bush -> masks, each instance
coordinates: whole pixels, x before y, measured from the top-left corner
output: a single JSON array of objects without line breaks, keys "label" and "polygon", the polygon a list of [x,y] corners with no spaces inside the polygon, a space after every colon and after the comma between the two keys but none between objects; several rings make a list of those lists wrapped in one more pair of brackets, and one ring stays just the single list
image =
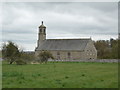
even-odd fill
[{"label": "bush", "polygon": [[47,51],[43,51],[38,55],[39,61],[39,62],[43,62],[41,63],[45,62],[46,63],[47,62],[49,58],[54,59],[53,55],[51,53]]},{"label": "bush", "polygon": [[27,64],[27,62],[21,59],[20,59],[16,61],[16,64],[19,65],[23,65]]},{"label": "bush", "polygon": [[20,58],[26,62],[29,63],[35,60],[35,58],[34,54],[35,53],[31,54],[25,52],[21,52]]}]

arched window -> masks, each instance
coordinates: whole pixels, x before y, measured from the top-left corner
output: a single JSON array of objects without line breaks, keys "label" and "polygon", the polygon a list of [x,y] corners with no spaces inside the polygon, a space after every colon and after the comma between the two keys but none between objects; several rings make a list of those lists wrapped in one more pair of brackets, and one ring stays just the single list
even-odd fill
[{"label": "arched window", "polygon": [[61,53],[57,52],[57,59],[60,60],[60,54]]},{"label": "arched window", "polygon": [[40,34],[42,31],[42,29],[40,29]]},{"label": "arched window", "polygon": [[72,53],[68,52],[68,58],[70,59],[71,54]]},{"label": "arched window", "polygon": [[45,33],[45,28],[44,30],[44,35]]},{"label": "arched window", "polygon": [[57,55],[60,55],[59,51],[58,53],[57,51]]}]

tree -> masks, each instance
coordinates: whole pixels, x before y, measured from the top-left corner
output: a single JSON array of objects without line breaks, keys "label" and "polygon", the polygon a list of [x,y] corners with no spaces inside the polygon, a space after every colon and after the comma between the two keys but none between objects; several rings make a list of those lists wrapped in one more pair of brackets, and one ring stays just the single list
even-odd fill
[{"label": "tree", "polygon": [[119,46],[120,42],[119,39],[115,39],[117,40],[113,40],[111,43],[112,47],[111,45],[112,50],[111,48],[112,52],[111,50],[112,53],[111,54],[114,59],[118,59],[119,54],[118,56],[119,52],[119,48],[120,50]]},{"label": "tree", "polygon": [[46,63],[47,62],[49,58],[54,59],[53,55],[49,52],[47,51],[42,51],[38,56],[38,57],[40,61],[41,62],[45,62]]},{"label": "tree", "polygon": [[111,51],[109,47],[109,41],[101,40],[99,40],[95,42],[95,46],[97,50],[98,54],[98,58],[102,59],[106,59],[112,57],[110,55]]},{"label": "tree", "polygon": [[2,52],[3,58],[8,60],[10,64],[11,64],[17,60],[20,56],[20,52],[17,45],[14,45],[16,44],[11,41],[8,41],[8,44],[6,44],[4,43],[2,47]]},{"label": "tree", "polygon": [[95,43],[95,46],[97,50],[98,54],[98,58],[103,59],[118,59],[119,57],[117,56],[120,56],[120,52],[119,54],[120,48],[119,49],[120,40],[119,39],[115,39],[111,38],[108,42],[108,40],[99,40],[93,43]]},{"label": "tree", "polygon": [[[117,50],[118,51],[118,59],[120,59],[120,38],[118,39],[118,50]],[[120,37],[120,36],[119,36]]]}]

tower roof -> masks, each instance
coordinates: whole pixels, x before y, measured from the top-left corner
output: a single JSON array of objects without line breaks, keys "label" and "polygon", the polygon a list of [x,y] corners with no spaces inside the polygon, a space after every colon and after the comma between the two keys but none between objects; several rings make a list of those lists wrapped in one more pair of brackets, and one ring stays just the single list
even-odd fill
[{"label": "tower roof", "polygon": [[43,20],[42,23],[39,27],[40,28],[46,28],[43,24]]}]

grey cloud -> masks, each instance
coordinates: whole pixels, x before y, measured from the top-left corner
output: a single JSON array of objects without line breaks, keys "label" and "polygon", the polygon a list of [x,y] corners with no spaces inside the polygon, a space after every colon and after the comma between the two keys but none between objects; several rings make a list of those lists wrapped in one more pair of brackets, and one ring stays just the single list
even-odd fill
[{"label": "grey cloud", "polygon": [[[114,38],[117,33],[117,19],[118,21],[117,14],[117,3],[93,3],[67,3],[42,3],[34,2],[14,3],[10,2],[8,3],[4,3],[3,6],[3,31],[2,29],[3,37],[3,41],[6,41],[10,39],[15,41],[16,42],[26,43],[24,45],[30,44],[29,49],[30,50],[34,50],[33,44],[34,46],[36,41],[37,43],[38,27],[41,23],[41,20],[43,20],[47,28],[47,37],[50,38],[61,38],[59,37],[65,38],[70,37],[74,38],[76,36],[91,36],[96,37],[94,36],[98,35],[104,38],[108,39],[108,37],[112,36],[113,34]],[[100,39],[100,37],[96,38],[93,39]],[[28,49],[26,45],[25,47]],[[30,47],[31,45],[31,49]]]}]

